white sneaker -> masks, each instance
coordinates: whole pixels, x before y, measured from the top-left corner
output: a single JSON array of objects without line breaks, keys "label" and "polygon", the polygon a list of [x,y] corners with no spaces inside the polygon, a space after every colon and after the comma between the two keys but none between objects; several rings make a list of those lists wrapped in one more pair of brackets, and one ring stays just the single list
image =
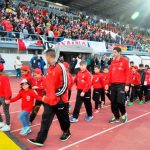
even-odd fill
[{"label": "white sneaker", "polygon": [[4,122],[0,122],[0,128],[1,128],[6,125],[5,124]]},{"label": "white sneaker", "polygon": [[3,132],[10,131],[10,125],[5,124],[0,130],[1,131],[5,131]]}]

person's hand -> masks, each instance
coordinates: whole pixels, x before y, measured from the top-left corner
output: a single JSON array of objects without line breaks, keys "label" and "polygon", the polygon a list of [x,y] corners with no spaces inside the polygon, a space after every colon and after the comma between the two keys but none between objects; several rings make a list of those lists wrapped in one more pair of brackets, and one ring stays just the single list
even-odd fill
[{"label": "person's hand", "polygon": [[10,104],[10,100],[5,100],[6,105],[7,104]]},{"label": "person's hand", "polygon": [[43,96],[42,98],[42,102],[46,101],[45,100],[45,97],[47,96]]},{"label": "person's hand", "polygon": [[32,89],[34,90],[38,89],[38,86],[33,86]]},{"label": "person's hand", "polygon": [[83,92],[81,92],[80,96],[83,97],[84,97],[85,93]]},{"label": "person's hand", "polygon": [[108,85],[105,85],[105,90],[108,91],[109,87]]},{"label": "person's hand", "polygon": [[128,92],[129,90],[129,86],[126,85],[125,88],[125,92]]}]

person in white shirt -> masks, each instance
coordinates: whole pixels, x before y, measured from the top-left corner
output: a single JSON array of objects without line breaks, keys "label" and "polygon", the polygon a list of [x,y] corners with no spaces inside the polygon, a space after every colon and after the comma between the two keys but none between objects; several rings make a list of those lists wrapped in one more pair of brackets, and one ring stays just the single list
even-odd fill
[{"label": "person in white shirt", "polygon": [[80,63],[82,59],[82,57],[80,53],[76,59],[75,72],[76,75],[80,69]]},{"label": "person in white shirt", "polygon": [[20,57],[18,55],[16,58],[14,67],[15,67],[17,73],[16,74],[16,78],[21,78],[21,69],[20,69],[22,66],[22,62],[20,61]]}]

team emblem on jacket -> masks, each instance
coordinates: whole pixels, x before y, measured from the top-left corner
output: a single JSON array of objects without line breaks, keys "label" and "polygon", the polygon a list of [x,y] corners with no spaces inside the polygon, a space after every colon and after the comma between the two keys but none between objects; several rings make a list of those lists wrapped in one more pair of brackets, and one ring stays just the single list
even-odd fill
[{"label": "team emblem on jacket", "polygon": [[27,96],[27,101],[30,101],[30,96]]}]

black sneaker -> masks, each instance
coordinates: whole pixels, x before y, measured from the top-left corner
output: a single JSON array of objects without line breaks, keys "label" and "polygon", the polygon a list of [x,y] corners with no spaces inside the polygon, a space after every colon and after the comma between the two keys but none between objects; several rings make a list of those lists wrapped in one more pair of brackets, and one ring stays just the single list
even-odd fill
[{"label": "black sneaker", "polygon": [[33,139],[27,139],[27,141],[37,146],[41,146],[40,147],[44,146],[44,144]]},{"label": "black sneaker", "polygon": [[120,119],[116,119],[114,116],[110,121],[109,119],[109,123],[119,123],[120,121]]},{"label": "black sneaker", "polygon": [[66,132],[68,133],[63,133],[63,134],[60,138],[61,141],[65,141],[69,139],[71,135],[70,132]]}]

